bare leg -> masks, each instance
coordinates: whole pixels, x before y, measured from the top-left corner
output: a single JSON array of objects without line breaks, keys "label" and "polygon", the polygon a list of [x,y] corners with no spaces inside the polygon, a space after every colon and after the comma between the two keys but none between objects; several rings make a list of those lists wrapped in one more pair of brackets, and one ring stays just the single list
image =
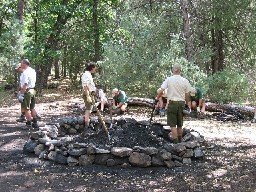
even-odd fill
[{"label": "bare leg", "polygon": [[104,107],[105,102],[102,100],[100,102],[101,106],[101,110],[103,113]]},{"label": "bare leg", "polygon": [[191,109],[193,110],[197,110],[197,105],[195,101],[192,101],[191,104]]},{"label": "bare leg", "polygon": [[206,105],[203,101],[202,105],[201,112],[205,112]]},{"label": "bare leg", "polygon": [[178,142],[178,137],[177,128],[176,127],[172,127],[171,130],[173,142],[176,143]]},{"label": "bare leg", "polygon": [[183,131],[182,127],[178,127],[177,130],[178,142],[181,142],[182,137],[183,133]]}]

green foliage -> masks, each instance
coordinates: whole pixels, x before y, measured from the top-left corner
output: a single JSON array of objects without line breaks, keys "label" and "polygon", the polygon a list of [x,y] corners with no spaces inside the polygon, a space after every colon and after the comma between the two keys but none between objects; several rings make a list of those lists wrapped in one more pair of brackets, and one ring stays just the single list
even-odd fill
[{"label": "green foliage", "polygon": [[[188,62],[182,55],[184,48],[178,36],[172,36],[172,40],[164,46],[169,48],[156,51],[155,52],[149,49],[144,43],[149,39],[143,38],[143,40],[138,36],[134,37],[133,43],[137,42],[136,45],[124,44],[118,44],[116,43],[109,45],[106,49],[105,61],[101,64],[105,71],[104,79],[105,83],[111,88],[117,87],[126,91],[131,96],[138,96],[153,97],[156,95],[156,91],[161,85],[165,78],[171,74],[171,69],[172,65],[177,63],[182,65],[183,71],[183,76],[189,79],[192,85],[196,85],[203,88],[206,77],[206,74],[196,65]],[[154,45],[157,47],[161,47],[164,42],[161,41]]]},{"label": "green foliage", "polygon": [[222,71],[217,73],[216,73],[210,77],[209,76],[208,83],[209,88],[207,92],[208,96],[211,101],[224,102],[222,103],[234,102],[238,103],[247,101],[249,90],[249,85],[246,76],[239,71],[238,70],[230,69],[226,69]]},{"label": "green foliage", "polygon": [[0,56],[0,78],[7,80],[7,82],[12,84],[15,83],[15,75],[18,71],[14,71],[14,67],[20,60],[20,58],[23,53],[23,43],[24,39],[23,34],[21,28],[22,27],[20,23],[15,19],[12,19],[8,26],[9,30],[9,31],[2,32],[2,34],[0,37],[0,51],[1,49]]}]

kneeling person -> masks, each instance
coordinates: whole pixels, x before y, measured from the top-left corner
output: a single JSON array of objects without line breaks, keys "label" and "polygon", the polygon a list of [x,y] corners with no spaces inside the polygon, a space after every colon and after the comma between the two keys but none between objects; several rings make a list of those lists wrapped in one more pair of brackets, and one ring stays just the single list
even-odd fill
[{"label": "kneeling person", "polygon": [[205,112],[205,108],[206,106],[204,101],[203,100],[202,90],[200,88],[196,87],[192,88],[192,89],[190,93],[191,109],[198,112]]},{"label": "kneeling person", "polygon": [[125,93],[124,91],[120,90],[119,91],[116,87],[112,92],[114,96],[113,97],[113,109],[116,109],[113,112],[113,114],[122,114],[126,111],[127,107],[128,103],[127,105],[128,98]]}]

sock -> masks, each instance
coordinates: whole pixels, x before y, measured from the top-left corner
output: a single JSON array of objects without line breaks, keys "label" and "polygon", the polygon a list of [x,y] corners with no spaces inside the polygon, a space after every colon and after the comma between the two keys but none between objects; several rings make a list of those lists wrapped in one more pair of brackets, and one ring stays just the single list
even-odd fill
[{"label": "sock", "polygon": [[178,136],[178,143],[180,143],[182,139],[182,136]]},{"label": "sock", "polygon": [[32,122],[35,124],[37,124],[37,118],[33,118]]},{"label": "sock", "polygon": [[25,112],[22,112],[21,115],[21,117],[25,117]]},{"label": "sock", "polygon": [[85,130],[87,130],[89,126],[89,122],[85,122],[84,129]]},{"label": "sock", "polygon": [[27,127],[31,127],[32,126],[32,122],[31,121],[27,121],[26,124]]},{"label": "sock", "polygon": [[178,138],[174,138],[176,139],[173,139],[173,143],[176,144],[178,143]]}]

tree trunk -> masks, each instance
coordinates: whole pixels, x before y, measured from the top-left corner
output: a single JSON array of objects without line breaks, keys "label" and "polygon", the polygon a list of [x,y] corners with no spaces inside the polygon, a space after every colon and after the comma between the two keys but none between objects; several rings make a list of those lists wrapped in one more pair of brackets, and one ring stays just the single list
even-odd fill
[{"label": "tree trunk", "polygon": [[217,31],[213,29],[211,30],[212,42],[214,53],[214,55],[212,57],[212,72],[215,73],[219,71],[223,70],[224,57],[223,48],[223,33],[221,29],[217,30]]},{"label": "tree trunk", "polygon": [[92,21],[93,19],[94,35],[94,51],[95,49],[94,61],[96,62],[100,60],[100,43],[99,36],[100,32],[99,31],[98,14],[98,0],[94,0],[93,3],[93,16],[91,17],[93,17]]},{"label": "tree trunk", "polygon": [[188,61],[192,61],[193,57],[193,45],[192,41],[190,21],[189,17],[189,13],[188,0],[181,0],[181,8],[183,19],[183,31],[185,39],[185,51],[186,57]]},{"label": "tree trunk", "polygon": [[18,5],[18,10],[17,17],[20,22],[23,22],[24,12],[24,2],[26,1],[22,0],[19,0]]},{"label": "tree trunk", "polygon": [[[62,15],[60,12],[53,27],[52,32],[47,40],[45,47],[44,53],[44,57],[46,62],[44,62],[44,66],[43,68],[41,64],[40,67],[39,67],[41,75],[39,76],[38,74],[37,78],[38,77],[37,81],[40,83],[39,88],[39,89],[46,88],[49,75],[50,75],[52,66],[53,65],[56,58],[55,58],[53,53],[55,53],[56,52],[58,48],[59,36],[61,33],[62,28],[63,28],[71,14],[66,15]],[[63,0],[62,4],[64,5],[62,6],[67,6],[68,2],[68,0]],[[42,91],[43,90],[39,90],[40,94]]]},{"label": "tree trunk", "polygon": [[57,58],[54,62],[54,68],[55,72],[54,70],[55,74],[55,79],[60,79],[60,70],[59,61]]}]

